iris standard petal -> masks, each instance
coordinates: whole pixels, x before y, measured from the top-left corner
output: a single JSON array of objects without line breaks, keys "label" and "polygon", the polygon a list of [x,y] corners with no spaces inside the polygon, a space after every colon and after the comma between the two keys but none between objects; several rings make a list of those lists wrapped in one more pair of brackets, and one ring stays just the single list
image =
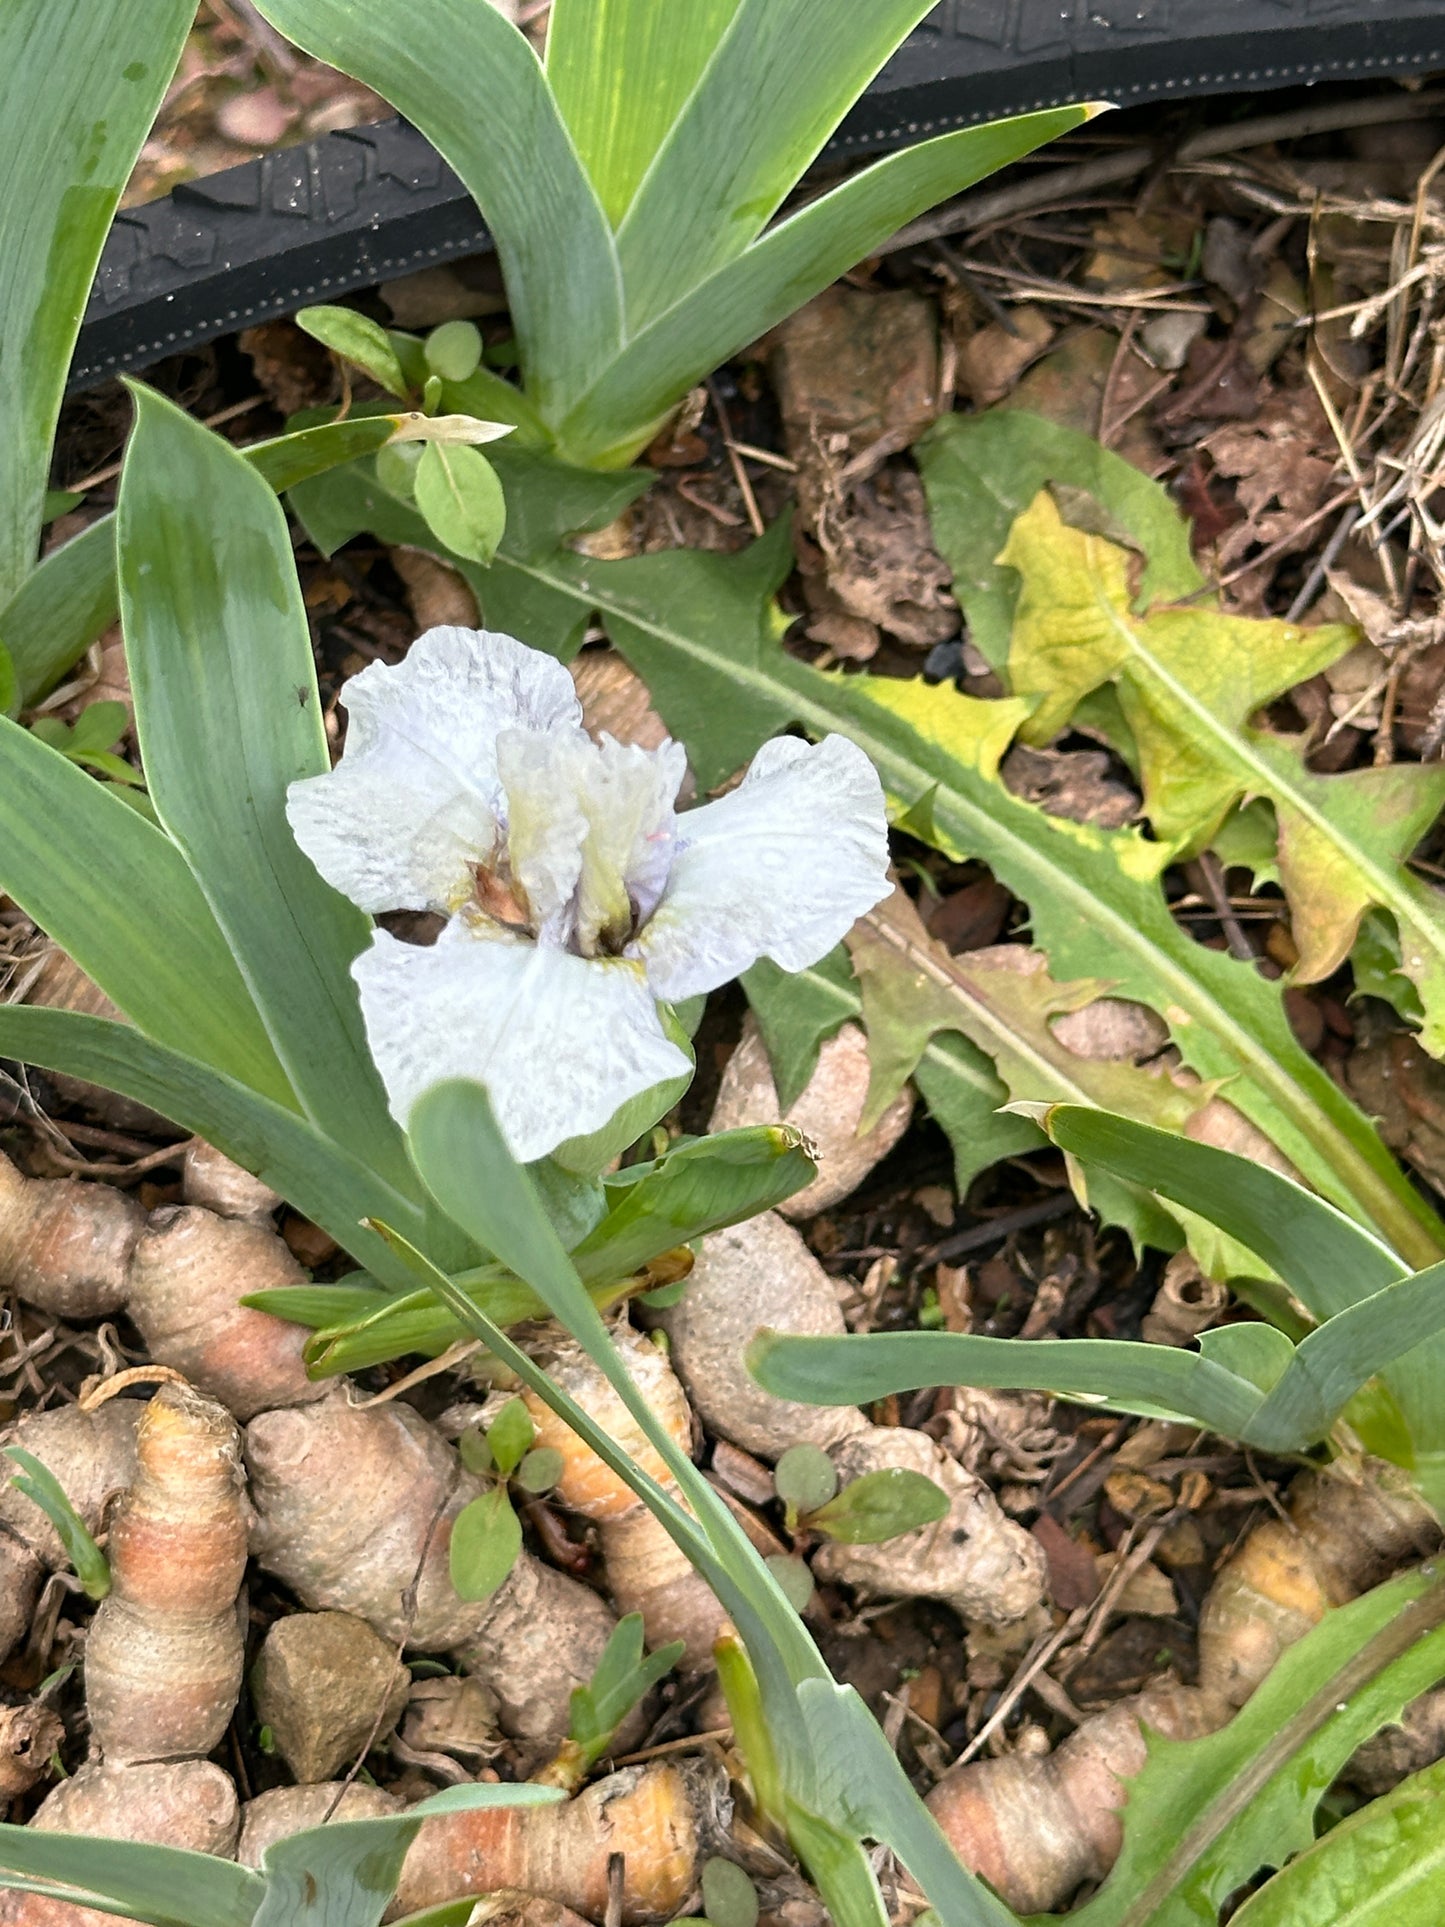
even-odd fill
[{"label": "iris standard petal", "polygon": [[868,757],[848,739],[833,734],[814,747],[794,738],[777,738],[761,747],[741,785],[730,794],[681,816],[671,873],[658,908],[630,952],[644,960],[654,994],[674,1002],[722,985],[764,955],[789,972],[807,968],[840,941],[854,920],[888,894],[886,815],[881,783]]},{"label": "iris standard petal", "polygon": [[604,733],[594,750],[582,803],[590,825],[583,851],[577,922],[578,942],[584,953],[619,947],[631,934],[634,917],[641,923],[651,915],[665,888],[676,848],[675,799],[687,767],[684,747],[667,739],[655,749],[622,744]]},{"label": "iris standard petal", "polygon": [[655,906],[665,884],[674,851],[674,801],[687,764],[682,746],[668,742],[653,750],[620,744],[606,734],[596,743],[580,730],[508,730],[498,739],[498,766],[504,791],[510,875],[523,894],[538,938],[591,955],[619,950]]},{"label": "iris standard petal", "polygon": [[536,935],[545,943],[567,948],[575,928],[575,905],[589,823],[581,799],[595,747],[584,731],[579,728],[553,731],[508,729],[497,740],[497,765],[504,798],[508,866],[514,889],[519,889]]},{"label": "iris standard petal", "polygon": [[515,1157],[525,1162],[547,1154],[567,1139],[599,1129],[626,1099],[691,1069],[687,1056],[666,1038],[641,966],[622,959],[587,960],[549,946],[474,935],[458,917],[430,949],[403,944],[381,930],[353,965],[369,1042],[394,1114],[403,1124],[421,1092],[447,1077],[471,1077],[486,1084],[501,1129]]},{"label": "iris standard petal", "polygon": [[297,841],[327,881],[365,910],[453,910],[471,891],[470,863],[488,859],[497,836],[500,796],[495,749],[498,733],[507,728],[577,728],[581,713],[571,678],[563,664],[501,633],[442,626],[423,633],[399,665],[372,664],[345,685],[348,732],[343,758],[332,773],[292,784],[286,812]]}]

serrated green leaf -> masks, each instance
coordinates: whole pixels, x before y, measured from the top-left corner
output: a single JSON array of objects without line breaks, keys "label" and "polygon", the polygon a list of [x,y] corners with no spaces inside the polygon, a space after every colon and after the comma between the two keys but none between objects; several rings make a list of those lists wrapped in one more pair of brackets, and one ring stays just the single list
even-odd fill
[{"label": "serrated green leaf", "polygon": [[[1058,981],[1093,977],[1109,983],[1111,994],[1146,1004],[1165,1018],[1184,1061],[1207,1083],[1228,1078],[1228,1101],[1266,1133],[1310,1184],[1383,1234],[1410,1264],[1426,1266],[1445,1252],[1445,1229],[1408,1182],[1371,1124],[1296,1042],[1284,1012],[1281,987],[1234,959],[1202,947],[1174,923],[1157,880],[1161,852],[1133,831],[1112,832],[1051,817],[1010,794],[997,779],[997,763],[1023,716],[1016,702],[984,703],[916,680],[821,673],[780,646],[785,623],[772,598],[792,562],[784,523],[736,557],[678,551],[603,563],[536,540],[541,529],[558,526],[553,485],[581,494],[599,478],[577,478],[517,451],[505,473],[511,524],[490,574],[528,585],[510,606],[540,613],[552,634],[528,637],[565,650],[595,612],[646,684],[673,735],[684,742],[703,790],[726,780],[771,734],[799,723],[813,737],[841,730],[870,754],[897,811],[933,789],[938,841],[953,858],[978,857],[1031,908],[1034,936]],[[387,540],[416,541],[420,518],[375,487],[344,477],[316,485],[334,505],[345,487],[350,531],[370,528]],[[512,548],[520,524],[530,532]]]},{"label": "serrated green leaf", "polygon": [[1361,996],[1378,998],[1389,1004],[1410,1027],[1418,1028],[1424,1020],[1424,1008],[1418,990],[1404,973],[1399,933],[1393,917],[1386,911],[1371,908],[1362,917],[1349,960],[1356,992]]},{"label": "serrated green leaf", "polygon": [[1261,1254],[1315,1319],[1324,1320],[1407,1275],[1407,1269],[1386,1244],[1290,1178],[1258,1162],[1209,1144],[1199,1144],[1103,1110],[1066,1105],[1044,1107],[1037,1113],[1041,1127],[1065,1152],[1194,1209]]},{"label": "serrated green leaf", "polygon": [[427,443],[413,477],[414,498],[419,511],[442,544],[456,554],[485,566],[491,563],[506,524],[506,506],[501,482],[491,463],[473,447]]},{"label": "serrated green leaf", "polygon": [[395,350],[386,330],[378,323],[354,309],[325,305],[300,308],[294,317],[299,327],[342,359],[358,367],[392,395],[403,400],[409,399],[409,388]]},{"label": "serrated green leaf", "polygon": [[[960,1033],[934,1032],[924,1044],[912,1072],[913,1081],[953,1147],[956,1185],[961,1195],[980,1171],[1005,1157],[1037,1148],[1042,1138],[1032,1122],[1000,1109],[1009,1095],[985,1054]],[[741,978],[769,1056],[781,1107],[786,1110],[811,1078],[822,1043],[844,1023],[863,1017],[860,989],[846,947],[840,946],[818,964],[791,974],[762,959]]]},{"label": "serrated green leaf", "polygon": [[945,415],[915,446],[939,550],[953,571],[953,591],[965,613],[970,637],[996,672],[1006,673],[1019,582],[1018,573],[999,558],[1014,522],[1048,483],[1063,484],[1085,492],[1127,530],[1144,557],[1135,606],[1181,600],[1205,586],[1191,555],[1188,527],[1165,491],[1131,464],[1080,432],[1020,409],[1000,408],[977,415]]},{"label": "serrated green leaf", "polygon": [[950,1498],[933,1480],[908,1468],[893,1466],[869,1471],[843,1487],[836,1495],[808,1516],[808,1528],[843,1544],[879,1544],[948,1516]]},{"label": "serrated green leaf", "polygon": [[1445,1764],[1437,1762],[1351,1815],[1254,1894],[1231,1918],[1231,1927],[1438,1927],[1445,1888]]},{"label": "serrated green leaf", "polygon": [[458,1514],[452,1525],[449,1547],[450,1574],[453,1587],[462,1599],[481,1602],[491,1597],[507,1579],[522,1549],[521,1527],[504,1486],[500,1484],[469,1502]]},{"label": "serrated green leaf", "polygon": [[1230,808],[1254,795],[1273,802],[1278,824],[1278,864],[1299,959],[1294,976],[1307,983],[1327,977],[1345,960],[1367,908],[1388,909],[1400,933],[1402,970],[1422,994],[1426,1048],[1445,1053],[1445,898],[1406,869],[1406,860],[1445,804],[1445,769],[1406,764],[1319,777],[1305,766],[1302,742],[1250,727],[1250,718],[1276,695],[1313,674],[1352,646],[1356,632],[1344,624],[1303,631],[1287,623],[1233,617],[1202,607],[1130,611],[1126,553],[1102,539],[1066,527],[1046,491],[1017,519],[1002,557],[1022,578],[1009,659],[1012,686],[1036,704],[1023,733],[1029,741],[1046,742],[1062,727],[1081,698],[1107,682],[1115,685],[1139,755],[1145,802],[1156,837],[1185,852],[1207,845]]},{"label": "serrated green leaf", "polygon": [[[1053,1019],[1099,1001],[1109,987],[1099,981],[1055,984],[1040,953],[1011,945],[955,957],[928,935],[911,901],[900,891],[858,921],[847,940],[860,985],[871,1068],[870,1086],[859,1128],[868,1129],[919,1062],[925,1043],[941,1030],[957,1030],[991,1059],[1012,1100],[1030,1101],[1045,1093],[1070,1102],[1087,1100],[1186,1131],[1199,1116],[1211,1093],[1125,1062],[1079,1056],[1054,1033]],[[1075,1188],[1106,1222],[1124,1225],[1137,1245],[1150,1243],[1174,1249],[1181,1241],[1175,1226],[1194,1232],[1197,1221],[1166,1213],[1132,1187],[1093,1172]],[[1259,1269],[1240,1251],[1233,1269]]]},{"label": "serrated green leaf", "polygon": [[1149,1741],[1149,1763],[1131,1783],[1124,1813],[1124,1850],[1100,1893],[1070,1918],[1079,1927],[1196,1927],[1215,1918],[1226,1897],[1260,1872],[1313,1845],[1313,1812],[1353,1750],[1381,1726],[1397,1719],[1405,1704],[1445,1675],[1445,1589],[1434,1566],[1424,1567],[1335,1610],[1284,1655],[1242,1710],[1217,1732],[1193,1742]]}]

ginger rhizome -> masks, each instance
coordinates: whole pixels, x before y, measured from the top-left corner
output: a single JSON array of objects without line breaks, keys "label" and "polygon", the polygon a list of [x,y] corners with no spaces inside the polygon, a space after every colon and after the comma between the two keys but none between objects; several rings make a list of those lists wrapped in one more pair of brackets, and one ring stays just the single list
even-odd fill
[{"label": "ginger rhizome", "polygon": [[[136,1429],[142,1408],[137,1400],[115,1399],[92,1411],[73,1406],[23,1415],[0,1442],[20,1446],[40,1460],[58,1481],[75,1512],[93,1536],[100,1531],[107,1501],[129,1485],[134,1474]],[[45,1514],[9,1479],[10,1461],[5,1460],[0,1489],[0,1658],[8,1654],[25,1639],[46,1574],[64,1568],[69,1559],[57,1531]]]},{"label": "ginger rhizome", "polygon": [[[565,1467],[554,1491],[563,1506],[596,1523],[608,1586],[619,1614],[638,1612],[642,1617],[646,1644],[653,1649],[681,1640],[685,1671],[709,1668],[716,1639],[730,1626],[718,1600],[644,1502],[583,1443],[543,1402],[530,1392],[524,1395],[539,1446],[557,1448]],[[539,1362],[579,1406],[679,1503],[685,1505],[670,1473],[596,1365],[576,1343],[555,1330],[535,1349]],[[629,1373],[674,1442],[686,1453],[691,1450],[691,1416],[686,1397],[663,1351],[623,1322],[611,1332]]]},{"label": "ginger rhizome", "polygon": [[164,1385],[147,1406],[136,1435],[136,1477],[112,1517],[109,1542],[112,1589],[97,1610],[86,1641],[85,1684],[93,1741],[111,1764],[203,1757],[221,1740],[238,1697],[245,1648],[236,1604],[245,1569],[248,1524],[235,1422],[222,1406],[179,1383]]},{"label": "ginger rhizome", "polygon": [[555,1900],[596,1922],[608,1914],[610,1858],[622,1855],[621,1919],[626,1923],[668,1920],[685,1911],[705,1859],[726,1841],[732,1812],[726,1773],[714,1756],[699,1755],[626,1768],[595,1782],[567,1804],[552,1807],[479,1809],[426,1819],[408,1855],[391,1912],[393,1917],[461,1896],[514,1887]]},{"label": "ginger rhizome", "polygon": [[306,1275],[275,1231],[244,1219],[219,1217],[200,1206],[163,1206],[154,1211],[134,1247],[128,1271],[126,1306],[155,1362],[169,1365],[244,1421],[265,1409],[317,1400],[327,1388],[307,1378],[303,1358],[305,1329],[239,1303],[243,1297],[272,1288],[305,1284]]},{"label": "ginger rhizome", "polygon": [[555,1745],[566,1734],[571,1690],[589,1680],[615,1621],[597,1595],[523,1551],[502,1587],[484,1602],[463,1601],[452,1586],[449,1567],[450,1532],[457,1515],[483,1489],[435,1427],[400,1401],[356,1407],[340,1386],[319,1403],[264,1412],[247,1427],[245,1450],[256,1517],[251,1547],[260,1564],[283,1580],[312,1610],[335,1609],[360,1617],[382,1636],[421,1652],[450,1652],[494,1689],[509,1733],[538,1745]]},{"label": "ginger rhizome", "polygon": [[30,1179],[0,1154],[0,1287],[59,1319],[84,1320],[109,1316],[125,1306],[130,1259],[146,1222],[141,1204],[122,1191],[77,1179]]},{"label": "ginger rhizome", "polygon": [[[222,1769],[202,1759],[181,1762],[128,1765],[87,1764],[52,1790],[28,1824],[42,1831],[100,1836],[174,1847],[233,1858],[239,1828],[239,1808],[233,1783]],[[114,1915],[17,1890],[0,1892],[0,1927],[113,1927]]]},{"label": "ginger rhizome", "polygon": [[857,1407],[805,1407],[764,1392],[746,1370],[743,1352],[761,1325],[792,1332],[833,1333],[846,1329],[832,1283],[795,1230],[772,1213],[716,1233],[706,1241],[680,1301],[664,1317],[676,1369],[708,1431],[770,1462],[796,1443],[813,1443],[830,1454],[843,1481],[891,1465],[919,1471],[944,1489],[951,1506],[943,1519],[877,1545],[826,1544],[812,1558],[817,1576],[851,1585],[867,1596],[937,1598],[953,1606],[965,1621],[1020,1638],[1031,1637],[1044,1594],[1044,1556],[1033,1537],[1003,1515],[989,1488],[922,1432],[872,1424]]},{"label": "ginger rhizome", "polygon": [[1318,1623],[1329,1609],[1359,1595],[1438,1538],[1438,1527],[1401,1473],[1379,1464],[1368,1481],[1340,1468],[1299,1477],[1289,1495],[1288,1521],[1271,1517],[1253,1529],[1216,1578],[1200,1613],[1198,1686],[1160,1684],[1087,1718],[1050,1756],[1009,1756],[972,1762],[947,1773],[927,1801],[961,1859],[990,1882],[1014,1911],[1030,1914],[1056,1908],[1085,1880],[1100,1880],[1119,1854],[1128,1779],[1145,1765],[1144,1726],[1174,1740],[1198,1737],[1224,1725],[1268,1674],[1283,1651]]}]

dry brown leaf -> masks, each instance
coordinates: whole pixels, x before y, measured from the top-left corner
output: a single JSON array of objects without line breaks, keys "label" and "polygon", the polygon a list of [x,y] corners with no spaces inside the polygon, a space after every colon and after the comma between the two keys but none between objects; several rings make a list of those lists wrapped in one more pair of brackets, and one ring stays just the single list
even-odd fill
[{"label": "dry brown leaf", "polygon": [[852,454],[892,430],[901,437],[900,447],[915,439],[939,413],[938,328],[933,302],[908,291],[872,292],[837,283],[776,328],[768,341],[769,366],[783,419],[790,454],[800,462],[808,458],[810,446],[818,437],[841,434]]},{"label": "dry brown leaf", "polygon": [[1111,774],[1110,758],[1104,751],[1039,749],[1018,743],[1009,750],[1000,767],[1001,779],[1012,794],[1036,805],[1049,815],[1116,829],[1133,820],[1141,803],[1138,795]]},{"label": "dry brown leaf", "polygon": [[1039,307],[1024,303],[1009,313],[1010,328],[996,321],[960,337],[956,382],[978,409],[987,408],[1006,396],[1027,368],[1046,350],[1056,335],[1054,325]]},{"label": "dry brown leaf", "polygon": [[1316,525],[1308,521],[1326,500],[1335,479],[1335,449],[1319,402],[1311,390],[1294,389],[1273,394],[1252,422],[1231,422],[1210,434],[1203,443],[1217,472],[1233,479],[1236,498],[1246,518],[1222,535],[1218,549],[1219,564],[1226,569],[1241,561],[1255,548],[1276,547],[1282,556],[1316,541]]}]

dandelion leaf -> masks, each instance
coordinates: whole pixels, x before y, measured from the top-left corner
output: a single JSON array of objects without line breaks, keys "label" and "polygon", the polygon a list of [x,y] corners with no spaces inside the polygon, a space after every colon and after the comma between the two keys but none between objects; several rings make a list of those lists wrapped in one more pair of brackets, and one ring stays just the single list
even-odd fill
[{"label": "dandelion leaf", "polygon": [[[481,589],[485,619],[566,656],[596,619],[644,682],[671,733],[685,744],[702,792],[724,781],[779,729],[800,728],[815,739],[840,731],[862,746],[877,766],[896,818],[926,799],[932,840],[947,855],[980,859],[1030,910],[1034,939],[1058,981],[1095,977],[1162,1016],[1185,1063],[1206,1083],[1228,1080],[1228,1099],[1275,1143],[1308,1183],[1385,1237],[1414,1264],[1429,1264],[1445,1249],[1445,1230],[1405,1179],[1372,1125],[1298,1045],[1285,1018],[1280,989],[1246,964],[1198,945],[1172,918],[1158,881],[1167,848],[1132,829],[1117,832],[1057,819],[1011,794],[998,779],[998,762],[1027,716],[1029,704],[1012,699],[984,702],[914,680],[819,671],[784,648],[785,620],[774,597],[792,562],[785,523],[736,556],[654,553],[614,562],[581,555],[560,538],[565,526],[595,525],[622,505],[602,500],[601,486],[635,485],[631,477],[567,477],[567,472],[499,444],[495,456],[507,490],[508,528]],[[994,1119],[1003,1089],[988,1061],[961,1032],[938,1031],[917,1063],[915,1081],[952,1138],[962,1180],[1020,1142],[997,1148],[1004,1123],[1038,1143],[1024,1119]],[[329,504],[356,531],[437,547],[415,510],[367,480],[363,500]]]},{"label": "dandelion leaf", "polygon": [[[938,1028],[922,1038],[875,1113],[873,1089],[860,1129],[867,1130],[910,1075],[953,1150],[956,1185],[961,1195],[978,1174],[1000,1159],[1043,1146],[1045,1137],[1030,1120],[1001,1110],[1009,1095],[986,1054],[961,1033]],[[763,959],[742,980],[769,1055],[781,1107],[787,1110],[811,1077],[822,1043],[847,1021],[866,1022],[862,989],[846,947],[840,946],[811,968],[791,974]],[[870,1042],[871,1083],[876,1090],[879,1080]]]},{"label": "dandelion leaf", "polygon": [[[939,549],[953,571],[953,591],[965,613],[971,639],[996,671],[1006,670],[1020,577],[999,555],[1016,518],[1046,485],[1053,484],[1070,497],[1069,521],[1119,531],[1144,557],[1137,593],[1142,606],[1195,594],[1204,584],[1191,556],[1188,527],[1165,491],[1126,460],[1080,432],[1021,409],[999,408],[976,416],[946,415],[916,446]],[[1099,515],[1086,516],[1088,502],[1098,505]]]},{"label": "dandelion leaf", "polygon": [[[901,891],[858,922],[847,940],[861,992],[872,1074],[863,1124],[877,1118],[937,1036],[956,1031],[990,1058],[1012,1101],[1087,1103],[1182,1132],[1208,1103],[1213,1092],[1195,1083],[1178,1084],[1162,1071],[1143,1069],[1127,1059],[1084,1056],[1069,1047],[1055,1029],[1055,1019],[1099,1003],[1110,991],[1109,983],[1089,978],[1062,985],[1054,980],[1041,953],[1018,946],[999,946],[954,957],[928,935],[911,901]],[[1172,1250],[1182,1242],[1179,1215],[1141,1190],[1104,1174],[1073,1173],[1080,1195],[1109,1222],[1123,1225],[1138,1244],[1151,1243]],[[1209,1257],[1218,1260],[1219,1249],[1213,1232],[1207,1234]],[[1246,1269],[1259,1274],[1259,1261],[1250,1261]]]},{"label": "dandelion leaf", "polygon": [[1263,797],[1275,807],[1278,871],[1289,903],[1301,982],[1320,981],[1345,961],[1367,910],[1388,910],[1399,931],[1401,969],[1419,992],[1425,1014],[1424,1041],[1437,1055],[1445,1051],[1445,897],[1407,870],[1406,860],[1445,804],[1445,768],[1405,764],[1322,776],[1306,768],[1301,740],[1257,728],[1250,720],[1266,703],[1345,653],[1355,636],[1347,624],[1304,630],[1283,622],[1232,617],[1208,608],[1155,608],[1142,615],[1130,609],[1128,552],[1064,523],[1051,497],[1043,491],[1015,523],[1001,558],[1022,576],[1009,664],[1014,688],[1034,705],[1022,733],[1028,741],[1047,742],[1066,724],[1079,701],[1104,684],[1115,686],[1138,752],[1145,804],[1156,838],[1181,854],[1205,848],[1235,806]]}]

